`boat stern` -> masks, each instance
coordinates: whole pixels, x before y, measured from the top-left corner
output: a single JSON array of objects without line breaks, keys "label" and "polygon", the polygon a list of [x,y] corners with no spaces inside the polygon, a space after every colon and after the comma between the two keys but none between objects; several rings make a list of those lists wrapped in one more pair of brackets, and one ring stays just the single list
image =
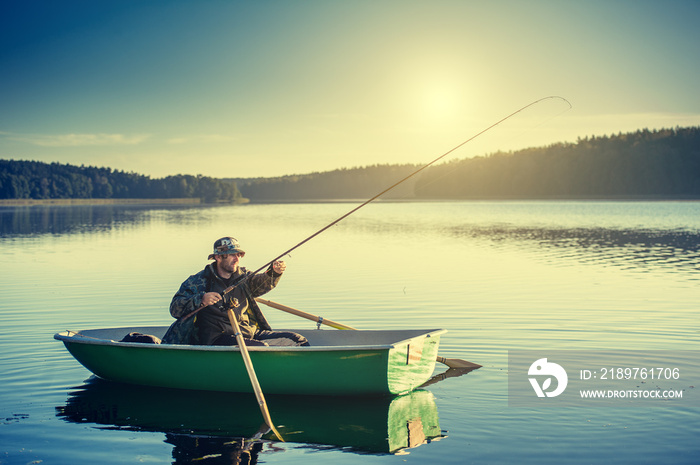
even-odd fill
[{"label": "boat stern", "polygon": [[445,329],[431,331],[425,334],[396,343],[389,352],[388,369],[388,389],[393,394],[401,394],[409,392],[417,388],[427,381],[432,375],[435,367],[441,335],[445,333]]}]

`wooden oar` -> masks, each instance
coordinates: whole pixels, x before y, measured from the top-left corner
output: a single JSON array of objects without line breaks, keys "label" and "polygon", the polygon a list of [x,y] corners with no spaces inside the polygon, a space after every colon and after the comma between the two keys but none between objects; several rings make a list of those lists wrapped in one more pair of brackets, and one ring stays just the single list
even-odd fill
[{"label": "wooden oar", "polygon": [[229,309],[227,314],[234,331],[237,342],[243,359],[263,417],[266,423],[281,442],[285,441],[275,427],[270,416],[264,396],[256,375],[253,365],[238,324],[237,319],[232,309]]},{"label": "wooden oar", "polygon": [[309,313],[286,306],[272,301],[256,297],[255,299],[257,302],[262,303],[270,307],[314,321],[320,324],[324,324],[332,327],[336,329],[347,330],[355,330],[357,329],[350,326],[335,322],[332,320],[313,315]]},{"label": "wooden oar", "polygon": [[[270,307],[314,321],[318,323],[327,325],[337,329],[346,330],[356,330],[356,328],[339,323],[296,309],[268,300],[256,297],[255,300]],[[448,359],[437,355],[436,361],[446,365],[451,368],[478,368],[482,366],[474,363],[459,359]]]}]

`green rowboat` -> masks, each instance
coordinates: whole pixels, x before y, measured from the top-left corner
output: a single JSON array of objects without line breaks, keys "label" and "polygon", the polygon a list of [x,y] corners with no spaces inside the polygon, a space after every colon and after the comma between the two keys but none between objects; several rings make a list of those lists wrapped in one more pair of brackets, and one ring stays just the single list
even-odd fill
[{"label": "green rowboat", "polygon": [[[330,395],[344,396],[353,395],[369,396],[407,393],[417,388],[430,378],[434,370],[440,337],[446,330],[369,330],[347,331],[325,330],[293,330],[309,339],[311,347],[247,347],[262,389],[267,394]],[[252,392],[252,387],[238,347],[158,344],[118,342],[129,333],[137,332],[162,338],[168,327],[126,327],[118,328],[85,330],[79,332],[67,331],[55,334],[54,338],[62,341],[70,353],[85,367],[100,378],[127,383],[170,388],[231,392]]]}]

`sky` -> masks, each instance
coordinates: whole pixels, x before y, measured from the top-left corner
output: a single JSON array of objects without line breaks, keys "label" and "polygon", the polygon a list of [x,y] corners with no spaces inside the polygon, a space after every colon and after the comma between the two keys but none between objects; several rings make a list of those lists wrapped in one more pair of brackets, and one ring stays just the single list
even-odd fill
[{"label": "sky", "polygon": [[550,96],[483,133],[445,159],[456,159],[639,130],[700,125],[700,55],[700,1],[671,0],[528,0],[276,0],[26,1],[3,2],[0,18],[0,158],[105,167],[157,177],[179,174],[245,178],[299,174],[378,164],[427,163],[523,107]]}]

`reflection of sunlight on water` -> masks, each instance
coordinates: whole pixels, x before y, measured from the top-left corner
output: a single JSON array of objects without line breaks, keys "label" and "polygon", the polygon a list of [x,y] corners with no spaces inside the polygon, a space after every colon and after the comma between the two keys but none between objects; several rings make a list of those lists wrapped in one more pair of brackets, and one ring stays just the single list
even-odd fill
[{"label": "reflection of sunlight on water", "polygon": [[[560,344],[635,343],[646,330],[659,345],[693,334],[672,318],[679,312],[692,311],[700,257],[697,221],[681,227],[690,217],[684,206],[695,212],[696,204],[671,205],[679,212],[676,216],[658,213],[667,204],[495,203],[381,203],[369,206],[291,253],[288,273],[269,298],[360,328],[412,327],[449,327],[444,345],[464,348],[461,340],[468,332],[471,348],[498,345],[528,346],[543,341],[556,341]],[[38,291],[37,274],[52,272],[51,306],[70,310],[57,313],[65,323],[105,326],[132,324],[166,324],[171,321],[167,310],[171,296],[185,278],[203,268],[213,240],[224,235],[236,235],[247,252],[243,265],[253,270],[348,211],[348,204],[292,204],[145,210],[127,213],[112,209],[113,222],[105,212],[88,216],[100,218],[97,229],[84,225],[59,235],[50,231],[3,238],[6,264],[0,272],[5,281],[29,283],[4,291],[8,302],[19,301],[20,290]],[[266,310],[274,326],[307,327],[311,324],[282,313]],[[626,220],[633,225],[647,221],[670,229],[623,227]],[[23,312],[7,314],[8,321],[22,320]],[[30,305],[28,312],[42,311]]]},{"label": "reflection of sunlight on water", "polygon": [[[412,457],[425,460],[462,457],[465,444],[503,436],[532,452],[533,433],[529,429],[536,421],[539,436],[558,437],[563,451],[601,441],[610,452],[622,441],[650,453],[661,448],[646,440],[661,431],[678,446],[690,449],[697,434],[697,408],[688,416],[680,408],[655,411],[651,422],[646,411],[604,412],[518,412],[507,409],[506,369],[508,349],[644,349],[697,350],[700,346],[697,285],[700,203],[570,202],[472,202],[394,203],[380,202],[367,207],[293,252],[284,279],[266,298],[362,329],[446,328],[449,332],[441,338],[440,354],[486,365],[472,374],[429,387],[439,401],[441,426],[450,430],[450,440],[416,449]],[[49,398],[52,406],[65,404],[65,388],[79,384],[88,374],[51,336],[57,331],[118,326],[170,324],[169,301],[183,279],[204,267],[214,239],[228,234],[239,238],[246,250],[244,265],[255,269],[348,211],[354,204],[292,204],[202,208],[96,208],[89,214],[62,207],[42,212],[38,225],[23,218],[14,233],[6,210],[2,211],[0,290],[4,331],[0,335],[4,360],[0,365],[3,395],[16,407],[6,415],[21,419],[5,428],[29,450],[24,428],[54,428],[44,449],[60,449],[60,443],[83,446],[85,457],[102,457],[97,448],[130,442],[153,454],[149,440],[163,448],[162,437],[133,432],[97,430],[58,426],[41,411]],[[264,311],[274,328],[315,328],[315,324],[265,307]],[[302,445],[281,445],[285,459],[305,460],[309,451]],[[611,425],[615,435],[600,433],[602,425]],[[172,446],[160,451],[169,456]]]}]

